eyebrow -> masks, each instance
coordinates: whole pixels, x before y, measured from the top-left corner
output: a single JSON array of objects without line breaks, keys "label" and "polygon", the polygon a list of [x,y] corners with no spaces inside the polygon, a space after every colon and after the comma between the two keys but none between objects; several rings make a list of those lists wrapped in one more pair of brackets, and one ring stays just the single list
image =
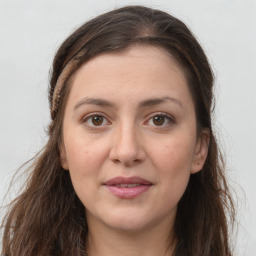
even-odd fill
[{"label": "eyebrow", "polygon": [[165,102],[169,101],[173,103],[174,103],[182,108],[183,108],[182,102],[177,99],[167,96],[164,96],[166,97],[156,98],[148,99],[144,101],[142,101],[139,105],[139,107],[146,107],[151,106],[158,105],[162,103],[166,103]]},{"label": "eyebrow", "polygon": [[[159,98],[153,98],[142,101],[139,105],[139,108],[141,108],[158,105],[165,102],[169,101],[173,103],[174,103],[182,108],[183,108],[182,102],[177,99],[167,96]],[[106,107],[115,107],[115,104],[107,100],[98,98],[90,98],[86,97],[79,101],[74,107],[74,111],[84,104],[101,106]]]},{"label": "eyebrow", "polygon": [[114,107],[115,105],[115,104],[109,101],[103,99],[95,98],[86,98],[88,97],[84,98],[77,103],[74,108],[74,111],[81,106],[85,104],[92,105],[96,105],[106,107]]}]

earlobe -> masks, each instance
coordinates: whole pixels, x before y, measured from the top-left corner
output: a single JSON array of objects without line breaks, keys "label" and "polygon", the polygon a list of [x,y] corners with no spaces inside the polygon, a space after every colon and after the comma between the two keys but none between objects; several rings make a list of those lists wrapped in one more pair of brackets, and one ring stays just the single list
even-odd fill
[{"label": "earlobe", "polygon": [[60,154],[60,161],[61,165],[64,170],[69,170],[69,168],[68,161],[67,161],[65,149],[63,145],[62,144],[59,148]]},{"label": "earlobe", "polygon": [[65,157],[61,155],[60,158],[61,165],[64,170],[69,170],[69,167],[67,161]]},{"label": "earlobe", "polygon": [[193,174],[199,172],[203,167],[206,160],[208,154],[208,150],[210,138],[210,134],[209,129],[203,129],[201,133],[201,135],[198,139],[194,156],[191,170],[191,174]]}]

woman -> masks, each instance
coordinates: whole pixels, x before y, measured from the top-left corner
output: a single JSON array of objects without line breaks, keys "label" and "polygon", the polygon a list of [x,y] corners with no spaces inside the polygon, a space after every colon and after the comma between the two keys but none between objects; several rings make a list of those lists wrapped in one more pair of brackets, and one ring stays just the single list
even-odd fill
[{"label": "woman", "polygon": [[49,137],[48,142],[31,167],[31,174],[23,193],[13,202],[4,222],[3,255],[11,256],[88,255],[159,255],[228,256],[232,255],[228,237],[228,219],[233,224],[234,208],[224,174],[221,158],[212,129],[211,119],[213,92],[213,75],[206,57],[201,47],[189,30],[182,22],[166,13],[161,11],[139,6],[127,6],[102,15],[86,23],[76,31],[61,45],[54,59],[49,92],[52,122],[49,127]]}]

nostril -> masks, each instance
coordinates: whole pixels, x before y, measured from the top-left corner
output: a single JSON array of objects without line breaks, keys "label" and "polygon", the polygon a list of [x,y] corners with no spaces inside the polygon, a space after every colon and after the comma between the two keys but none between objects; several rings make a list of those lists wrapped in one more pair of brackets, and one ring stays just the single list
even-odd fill
[{"label": "nostril", "polygon": [[125,166],[129,166],[140,163],[141,161],[143,161],[138,158],[129,158],[125,157],[127,158],[115,158],[111,160],[116,164],[123,164]]},{"label": "nostril", "polygon": [[113,162],[118,163],[122,162],[118,159],[114,159]]}]

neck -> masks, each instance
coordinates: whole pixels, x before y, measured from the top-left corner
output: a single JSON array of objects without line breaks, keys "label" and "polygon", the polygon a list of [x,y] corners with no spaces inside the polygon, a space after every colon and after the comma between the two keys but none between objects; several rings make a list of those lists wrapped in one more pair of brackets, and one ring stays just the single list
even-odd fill
[{"label": "neck", "polygon": [[165,227],[170,227],[170,223],[160,223],[162,224],[155,227],[151,227],[143,230],[135,230],[131,231],[123,230],[114,230],[107,226],[101,225],[100,230],[98,225],[89,225],[89,233],[87,241],[87,250],[90,256],[121,256],[132,256],[136,255],[145,256],[172,256],[173,246],[171,244],[171,240],[170,229]]}]

